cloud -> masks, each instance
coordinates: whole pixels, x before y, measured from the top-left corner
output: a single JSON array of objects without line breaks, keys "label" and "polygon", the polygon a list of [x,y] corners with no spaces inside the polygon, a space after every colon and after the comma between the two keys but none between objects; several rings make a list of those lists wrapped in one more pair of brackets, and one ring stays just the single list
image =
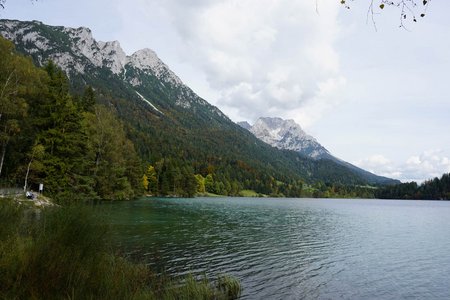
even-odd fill
[{"label": "cloud", "polygon": [[374,155],[365,159],[355,161],[354,164],[360,167],[376,174],[393,178],[398,179],[404,182],[415,181],[420,183],[426,180],[441,176],[445,173],[450,173],[450,159],[448,154],[441,150],[438,149],[434,150],[429,150],[425,151],[419,155],[414,155],[409,157],[402,163],[394,163],[390,160],[382,155]]},{"label": "cloud", "polygon": [[219,98],[215,103],[234,119],[244,119],[252,121],[261,116],[278,116],[295,119],[304,126],[311,124],[337,103],[336,92],[346,83],[339,71],[339,58],[334,48],[334,43],[339,35],[340,28],[336,20],[340,5],[319,5],[319,15],[316,11],[316,1],[304,0],[275,0],[204,0],[182,1],[169,0],[157,2],[165,8],[183,43],[182,55],[199,70],[204,73],[211,88],[218,91]]}]

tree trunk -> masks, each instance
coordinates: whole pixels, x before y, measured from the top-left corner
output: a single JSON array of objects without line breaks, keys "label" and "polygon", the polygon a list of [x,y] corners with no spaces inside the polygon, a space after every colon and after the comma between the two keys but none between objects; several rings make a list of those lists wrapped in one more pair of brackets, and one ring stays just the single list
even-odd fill
[{"label": "tree trunk", "polygon": [[2,148],[2,153],[0,163],[0,177],[1,175],[4,162],[4,159],[5,157],[7,144],[5,143]]},{"label": "tree trunk", "polygon": [[26,192],[27,188],[27,182],[29,173],[33,159],[31,159],[28,165],[26,174],[25,178],[24,187],[24,192]]}]

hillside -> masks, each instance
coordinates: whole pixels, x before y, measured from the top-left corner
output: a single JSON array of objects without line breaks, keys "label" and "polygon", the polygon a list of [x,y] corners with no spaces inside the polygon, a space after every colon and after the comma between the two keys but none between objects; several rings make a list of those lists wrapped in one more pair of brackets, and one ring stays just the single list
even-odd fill
[{"label": "hillside", "polygon": [[312,136],[307,134],[294,120],[286,120],[276,117],[261,117],[252,126],[247,122],[238,122],[240,126],[248,130],[259,139],[274,147],[284,150],[291,150],[315,160],[330,160],[337,164],[345,167],[365,178],[369,182],[382,183],[394,183],[391,179],[378,176],[353,165],[334,156]]},{"label": "hillside", "polygon": [[[127,136],[133,143],[145,168],[150,165],[180,170],[192,168],[192,172],[205,178],[209,174],[213,176],[215,191],[230,194],[233,184],[238,189],[252,189],[265,194],[277,193],[283,190],[285,194],[299,195],[295,191],[302,182],[313,183],[320,181],[348,185],[364,184],[391,183],[389,179],[375,176],[369,179],[346,167],[329,160],[314,160],[292,151],[285,151],[274,148],[261,141],[226,117],[221,111],[197,95],[178,78],[157,56],[151,49],[145,49],[128,56],[123,51],[118,42],[97,42],[88,28],[70,28],[49,26],[36,21],[30,22],[7,20],[0,20],[0,34],[13,42],[19,52],[31,56],[36,65],[43,66],[51,59],[68,75],[72,93],[81,95],[87,86],[92,86],[95,91],[97,102],[105,105],[114,111],[123,123]],[[178,175],[171,174],[172,181]]]}]

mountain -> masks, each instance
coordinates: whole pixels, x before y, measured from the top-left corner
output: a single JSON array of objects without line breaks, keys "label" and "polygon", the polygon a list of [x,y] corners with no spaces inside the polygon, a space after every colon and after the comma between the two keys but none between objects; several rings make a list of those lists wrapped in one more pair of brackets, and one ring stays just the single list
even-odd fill
[{"label": "mountain", "polygon": [[193,168],[195,172],[204,175],[213,174],[217,184],[226,188],[234,182],[244,189],[253,189],[263,193],[269,193],[280,186],[292,187],[293,182],[303,181],[311,183],[319,181],[344,184],[388,183],[392,180],[380,177],[367,178],[342,165],[329,160],[314,160],[291,151],[274,148],[259,140],[252,134],[233,122],[217,108],[200,97],[180,80],[178,76],[150,49],[139,50],[131,55],[126,55],[117,41],[103,42],[94,39],[91,30],[85,27],[73,28],[46,25],[37,21],[0,20],[0,34],[13,42],[19,52],[31,56],[36,65],[42,66],[51,60],[65,71],[70,80],[72,92],[80,95],[87,85],[94,87],[98,102],[112,108],[123,122],[128,136],[133,142],[141,158],[145,162],[154,164],[166,159],[181,161]]},{"label": "mountain", "polygon": [[242,127],[248,130],[259,139],[270,145],[279,149],[296,151],[302,155],[318,160],[327,159],[346,167],[365,178],[369,181],[374,182],[381,181],[389,182],[391,179],[381,177],[357,167],[334,156],[313,137],[309,135],[293,120],[283,120],[282,118],[274,117],[262,117],[257,120],[253,126],[246,122],[239,122],[238,124]]},{"label": "mountain", "polygon": [[[64,70],[75,86],[93,83],[99,87],[106,85],[109,90],[116,81],[120,82],[119,89],[123,90],[119,95],[127,96],[144,102],[157,114],[164,114],[163,110],[170,104],[177,107],[197,113],[205,107],[217,118],[229,121],[227,117],[218,109],[199,97],[178,78],[158,57],[155,52],[150,49],[142,49],[128,56],[123,51],[118,41],[106,42],[97,41],[93,38],[91,30],[85,27],[75,28],[48,26],[38,21],[26,22],[11,20],[2,20],[0,26],[0,33],[6,38],[14,42],[20,52],[30,55],[37,64],[41,65],[50,60]],[[160,107],[146,99],[143,95],[152,96],[159,92],[166,92],[170,89],[170,93],[163,103],[158,103]],[[110,79],[114,82],[104,82]]]},{"label": "mountain", "polygon": [[237,122],[238,125],[247,130],[250,130],[251,126],[247,121],[243,121],[241,122]]},{"label": "mountain", "polygon": [[293,120],[284,120],[280,118],[262,117],[257,120],[253,126],[247,123],[249,125],[243,127],[251,132],[259,139],[276,148],[295,151],[314,159],[328,158],[329,159],[333,158],[329,151],[319,144],[315,138],[305,133],[300,126]]}]

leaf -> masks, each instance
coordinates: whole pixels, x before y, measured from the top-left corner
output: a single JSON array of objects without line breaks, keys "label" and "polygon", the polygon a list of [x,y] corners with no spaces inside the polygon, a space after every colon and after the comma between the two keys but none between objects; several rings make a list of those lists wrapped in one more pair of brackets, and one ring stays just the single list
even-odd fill
[{"label": "leaf", "polygon": [[379,7],[381,8],[379,9],[384,9],[384,5],[385,6],[382,2],[382,5],[381,3]]}]

